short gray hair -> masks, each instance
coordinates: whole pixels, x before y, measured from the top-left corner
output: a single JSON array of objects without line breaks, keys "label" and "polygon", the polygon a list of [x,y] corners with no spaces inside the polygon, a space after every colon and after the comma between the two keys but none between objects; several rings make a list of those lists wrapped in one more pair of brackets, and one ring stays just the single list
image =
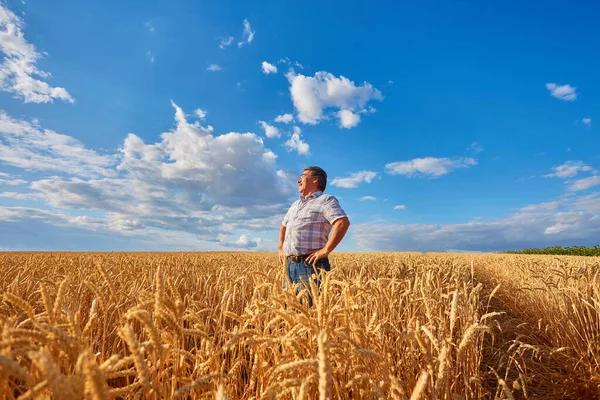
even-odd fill
[{"label": "short gray hair", "polygon": [[327,183],[327,175],[325,171],[321,168],[317,166],[309,166],[304,169],[304,171],[309,171],[311,176],[316,177],[318,177],[318,188],[320,191],[324,191],[326,187]]}]

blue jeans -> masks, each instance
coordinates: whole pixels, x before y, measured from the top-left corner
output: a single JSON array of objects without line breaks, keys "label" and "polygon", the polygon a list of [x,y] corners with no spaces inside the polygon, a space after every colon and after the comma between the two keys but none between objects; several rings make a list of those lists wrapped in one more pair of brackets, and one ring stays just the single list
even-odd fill
[{"label": "blue jeans", "polygon": [[[286,273],[292,284],[301,284],[297,291],[298,294],[304,284],[301,279],[302,278],[307,285],[310,285],[310,278],[312,274],[317,273],[315,276],[315,282],[318,288],[320,285],[320,281],[318,273],[321,271],[330,271],[330,264],[328,258],[325,258],[318,261],[314,267],[306,261],[295,263],[286,258]],[[312,296],[310,290],[310,286],[307,286],[308,292],[309,306],[312,306]],[[285,290],[285,280],[282,284]]]}]

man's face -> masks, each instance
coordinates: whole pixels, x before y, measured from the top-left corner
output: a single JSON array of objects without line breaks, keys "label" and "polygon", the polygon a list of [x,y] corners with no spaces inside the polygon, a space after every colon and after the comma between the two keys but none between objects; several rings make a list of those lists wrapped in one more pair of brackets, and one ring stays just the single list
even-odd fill
[{"label": "man's face", "polygon": [[300,177],[297,182],[298,184],[298,190],[300,193],[304,193],[311,190],[315,188],[315,182],[314,184],[315,177],[312,177],[310,171],[304,171],[302,175]]}]

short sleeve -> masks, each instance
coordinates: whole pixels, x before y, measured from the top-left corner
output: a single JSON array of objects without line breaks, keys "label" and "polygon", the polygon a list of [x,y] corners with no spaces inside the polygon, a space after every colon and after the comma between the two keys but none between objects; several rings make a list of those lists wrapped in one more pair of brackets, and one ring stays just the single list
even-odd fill
[{"label": "short sleeve", "polygon": [[287,224],[289,220],[290,212],[293,206],[292,204],[292,207],[289,208],[282,222],[283,227],[284,226],[287,226]]},{"label": "short sleeve", "polygon": [[330,196],[325,202],[323,212],[324,216],[331,225],[338,219],[347,216],[345,212],[341,207],[338,201],[334,196]]}]

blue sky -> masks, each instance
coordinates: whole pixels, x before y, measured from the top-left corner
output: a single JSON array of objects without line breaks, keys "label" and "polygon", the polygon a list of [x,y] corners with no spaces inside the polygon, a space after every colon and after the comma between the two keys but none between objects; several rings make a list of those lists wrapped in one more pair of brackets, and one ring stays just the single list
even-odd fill
[{"label": "blue sky", "polygon": [[295,182],[305,166],[318,164],[329,173],[328,193],[337,196],[353,223],[339,251],[492,251],[556,245],[595,245],[600,233],[600,163],[597,138],[600,119],[600,57],[595,49],[600,38],[599,6],[591,2],[545,2],[543,7],[521,2],[429,2],[398,4],[291,2],[89,2],[63,1],[57,3],[13,0],[0,2],[0,250],[276,250],[278,229],[286,209],[297,197]]}]

